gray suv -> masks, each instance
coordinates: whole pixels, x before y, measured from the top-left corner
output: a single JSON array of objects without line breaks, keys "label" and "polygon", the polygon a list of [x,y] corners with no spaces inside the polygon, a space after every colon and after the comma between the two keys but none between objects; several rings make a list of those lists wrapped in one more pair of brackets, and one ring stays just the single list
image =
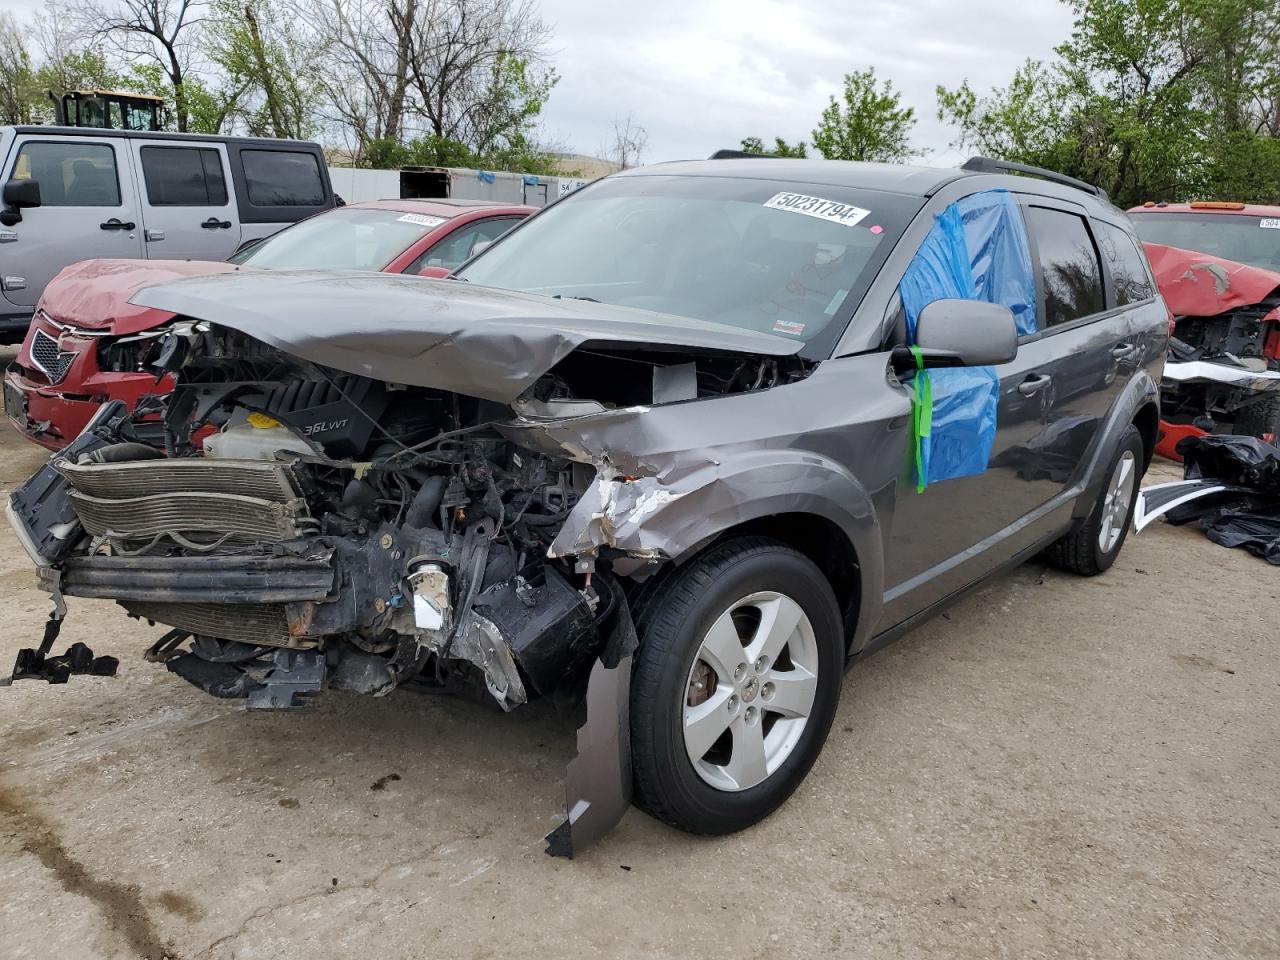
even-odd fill
[{"label": "gray suv", "polygon": [[587,704],[577,758],[568,771],[569,818],[551,837],[551,852],[568,853],[603,832],[631,802],[686,831],[723,834],[758,822],[787,798],[813,765],[834,719],[844,666],[928,618],[989,577],[1037,553],[1080,575],[1103,573],[1119,554],[1156,437],[1167,316],[1128,221],[1097,189],[1044,172],[976,159],[958,170],[744,158],[656,165],[599,181],[529,219],[444,280],[378,275],[258,272],[185,279],[141,290],[132,301],[178,315],[167,335],[137,344],[136,364],[178,381],[163,410],[164,450],[146,444],[133,419],[160,411],[106,405],[82,435],[10,498],[9,515],[56,606],[41,646],[21,652],[14,678],[113,673],[116,663],[79,645],[51,656],[68,597],[111,597],[138,619],[168,626],[146,656],[216,697],[243,698],[252,710],[293,706],[329,687],[381,696],[409,683],[474,693],[506,710],[548,695]]}]

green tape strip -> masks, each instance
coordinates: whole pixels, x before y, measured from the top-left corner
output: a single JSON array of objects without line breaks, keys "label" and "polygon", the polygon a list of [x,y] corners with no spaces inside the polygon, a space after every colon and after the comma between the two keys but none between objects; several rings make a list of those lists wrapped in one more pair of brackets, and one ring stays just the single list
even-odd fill
[{"label": "green tape strip", "polygon": [[924,367],[921,351],[917,346],[910,347],[916,362],[913,413],[912,417],[915,464],[917,483],[916,488],[918,493],[922,493],[927,487],[923,461],[923,441],[930,436],[931,430],[933,404],[931,382],[928,371]]}]

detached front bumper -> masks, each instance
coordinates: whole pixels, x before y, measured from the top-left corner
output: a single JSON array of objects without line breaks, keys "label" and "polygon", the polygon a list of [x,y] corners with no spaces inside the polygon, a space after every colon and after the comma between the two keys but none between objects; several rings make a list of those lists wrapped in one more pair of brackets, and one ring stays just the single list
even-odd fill
[{"label": "detached front bumper", "polygon": [[1255,371],[1206,360],[1184,362],[1166,361],[1162,382],[1165,387],[1195,384],[1218,384],[1247,393],[1260,393],[1280,391],[1280,371]]}]

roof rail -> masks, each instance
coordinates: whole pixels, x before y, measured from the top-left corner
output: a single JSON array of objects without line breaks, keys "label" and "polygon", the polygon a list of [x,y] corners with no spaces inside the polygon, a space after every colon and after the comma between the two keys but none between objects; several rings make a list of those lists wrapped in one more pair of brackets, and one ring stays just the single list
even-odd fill
[{"label": "roof rail", "polygon": [[1109,200],[1108,194],[1102,188],[1078,179],[1048,169],[1020,163],[979,156],[975,156],[968,159],[960,168],[965,171],[977,173],[1021,173],[1079,189],[1092,194],[1104,200]]},{"label": "roof rail", "polygon": [[708,159],[713,160],[751,158],[771,158],[770,154],[751,153],[740,150],[730,149],[720,149],[713,153]]}]

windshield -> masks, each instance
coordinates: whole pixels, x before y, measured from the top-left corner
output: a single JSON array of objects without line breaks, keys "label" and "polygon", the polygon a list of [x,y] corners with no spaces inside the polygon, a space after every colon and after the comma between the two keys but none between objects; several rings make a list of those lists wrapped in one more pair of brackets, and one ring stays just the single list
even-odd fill
[{"label": "windshield", "polygon": [[575,297],[721,323],[811,343],[831,344],[842,330],[882,261],[923,199],[826,185],[705,176],[683,177],[648,174],[606,179],[558,202],[464,266],[457,275],[472,282],[554,296]]},{"label": "windshield", "polygon": [[1280,219],[1236,214],[1165,213],[1132,213],[1131,217],[1141,240],[1177,247],[1271,270],[1280,271]]},{"label": "windshield", "polygon": [[446,222],[444,218],[392,210],[345,208],[327,212],[300,222],[231,257],[229,261],[262,269],[285,270],[336,269],[381,270],[423,236]]}]

